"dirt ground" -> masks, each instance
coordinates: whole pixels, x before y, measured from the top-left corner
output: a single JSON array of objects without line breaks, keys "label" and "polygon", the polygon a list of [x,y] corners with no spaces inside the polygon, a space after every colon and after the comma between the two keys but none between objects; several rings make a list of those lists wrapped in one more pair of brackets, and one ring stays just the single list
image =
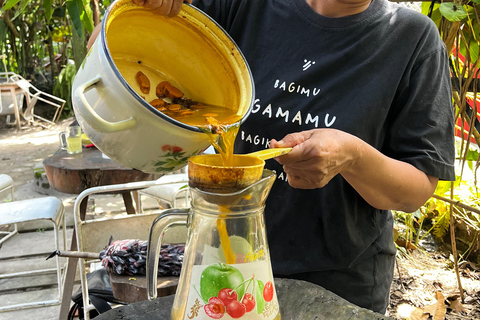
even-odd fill
[{"label": "dirt ground", "polygon": [[[480,267],[466,262],[461,263],[459,270],[464,300],[462,301],[452,258],[449,253],[436,251],[430,252],[413,251],[409,255],[397,257],[397,264],[390,297],[390,305],[386,314],[396,319],[426,319],[441,320],[480,319]],[[439,313],[436,317],[432,315],[437,309]]]}]

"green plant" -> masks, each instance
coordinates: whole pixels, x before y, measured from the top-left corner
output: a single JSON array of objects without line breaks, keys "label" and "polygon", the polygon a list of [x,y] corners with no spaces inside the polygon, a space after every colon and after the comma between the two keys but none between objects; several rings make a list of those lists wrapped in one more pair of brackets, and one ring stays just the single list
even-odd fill
[{"label": "green plant", "polygon": [[69,62],[60,72],[58,78],[56,82],[53,90],[53,94],[57,96],[66,100],[66,104],[64,108],[64,114],[67,114],[69,116],[73,114],[73,111],[71,103],[71,93],[73,81],[75,77],[77,71],[75,65]]}]

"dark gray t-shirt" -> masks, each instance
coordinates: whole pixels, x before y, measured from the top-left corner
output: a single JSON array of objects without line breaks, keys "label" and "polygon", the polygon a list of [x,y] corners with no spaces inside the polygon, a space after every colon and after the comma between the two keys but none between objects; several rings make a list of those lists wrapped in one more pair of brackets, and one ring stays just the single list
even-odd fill
[{"label": "dark gray t-shirt", "polygon": [[[245,153],[267,148],[272,138],[279,140],[289,133],[318,128],[330,128],[342,130],[357,136],[388,156],[409,163],[428,174],[447,180],[454,179],[453,120],[449,72],[445,48],[432,21],[424,15],[384,0],[374,0],[366,11],[356,15],[342,18],[329,18],[316,14],[304,0],[200,0],[193,3],[213,18],[229,33],[245,56],[252,71],[255,84],[256,100],[251,115],[241,127],[236,143],[236,152]],[[278,176],[266,205],[267,232],[274,273],[285,274],[345,268],[380,251],[394,253],[390,228],[384,227],[390,212],[373,208],[338,174],[324,188],[312,190],[298,190],[290,187],[281,166],[273,160],[268,160],[267,168],[275,170]]]}]

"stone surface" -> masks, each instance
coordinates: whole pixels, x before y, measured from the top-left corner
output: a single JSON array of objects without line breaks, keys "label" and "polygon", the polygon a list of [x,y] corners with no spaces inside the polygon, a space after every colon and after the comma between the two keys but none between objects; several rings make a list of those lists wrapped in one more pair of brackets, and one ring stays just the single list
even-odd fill
[{"label": "stone surface", "polygon": [[[363,308],[358,307],[317,285],[302,281],[287,279],[275,279],[275,284],[280,306],[282,320],[292,320],[296,319],[307,320],[311,319],[322,320],[354,320],[352,319],[365,320],[378,319],[393,320],[393,319]],[[113,309],[95,318],[97,320],[112,320],[116,319],[131,320],[165,320],[170,319],[170,312],[174,299],[174,295],[157,299],[153,301],[143,301]]]}]

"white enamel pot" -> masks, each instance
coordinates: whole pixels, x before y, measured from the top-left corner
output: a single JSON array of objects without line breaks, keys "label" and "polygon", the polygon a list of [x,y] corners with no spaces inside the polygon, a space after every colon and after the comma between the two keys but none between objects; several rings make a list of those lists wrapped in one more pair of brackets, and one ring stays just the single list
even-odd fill
[{"label": "white enamel pot", "polygon": [[72,88],[72,101],[76,118],[87,136],[104,154],[127,167],[150,173],[162,173],[179,169],[186,166],[188,157],[202,153],[210,144],[208,136],[198,128],[175,120],[158,111],[148,103],[155,93],[155,83],[148,98],[140,94],[135,89],[134,75],[140,69],[145,73],[155,74],[156,81],[167,80],[179,87],[189,99],[232,108],[244,121],[248,116],[253,105],[254,87],[250,70],[241,52],[233,41],[216,22],[194,7],[184,4],[179,15],[172,18],[156,15],[144,8],[136,5],[130,0],[120,0],[113,3],[105,14],[101,31],[76,75]]}]

